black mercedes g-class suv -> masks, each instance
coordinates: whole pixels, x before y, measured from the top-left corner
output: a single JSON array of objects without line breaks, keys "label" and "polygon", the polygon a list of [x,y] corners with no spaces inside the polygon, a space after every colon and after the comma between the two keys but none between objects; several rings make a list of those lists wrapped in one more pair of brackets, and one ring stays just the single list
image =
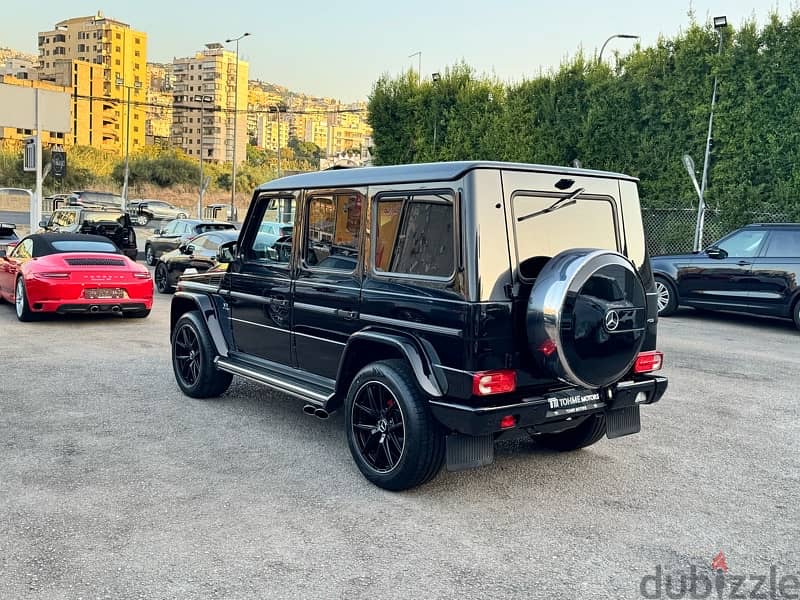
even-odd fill
[{"label": "black mercedes g-class suv", "polygon": [[[349,446],[358,468],[372,483],[390,490],[406,489],[432,479],[445,462],[451,471],[491,463],[496,439],[501,433],[522,428],[545,447],[568,451],[640,431],[640,406],[658,401],[667,387],[667,379],[650,374],[661,367],[662,355],[656,349],[657,301],[643,233],[636,179],[620,174],[536,165],[487,162],[456,162],[324,171],[290,176],[261,185],[255,192],[238,240],[221,246],[219,258],[228,269],[181,277],[171,308],[172,365],[179,387],[191,397],[213,397],[224,393],[235,374],[305,400],[304,412],[323,418],[342,408]],[[259,231],[263,222],[294,222],[292,235],[266,243]]]},{"label": "black mercedes g-class suv", "polygon": [[135,232],[129,216],[118,209],[101,206],[72,206],[57,209],[47,218],[42,220],[39,225],[44,231],[76,233],[101,235],[109,239],[127,256],[133,260],[137,260],[138,250]]}]

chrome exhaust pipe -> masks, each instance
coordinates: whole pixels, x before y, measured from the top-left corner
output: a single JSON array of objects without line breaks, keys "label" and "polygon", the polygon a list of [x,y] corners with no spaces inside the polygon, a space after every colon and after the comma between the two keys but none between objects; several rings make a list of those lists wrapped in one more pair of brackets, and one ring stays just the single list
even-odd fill
[{"label": "chrome exhaust pipe", "polygon": [[321,408],[317,408],[314,412],[314,416],[315,416],[320,419],[323,420],[327,419],[329,417],[329,413],[325,410]]},{"label": "chrome exhaust pipe", "polygon": [[302,410],[306,414],[310,416],[314,416],[315,414],[316,407],[312,405],[305,405]]},{"label": "chrome exhaust pipe", "polygon": [[95,313],[99,312],[100,308],[98,307],[100,306],[94,305],[90,307],[90,312]]},{"label": "chrome exhaust pipe", "polygon": [[121,310],[120,306],[116,305],[112,306],[111,310],[113,313],[117,313]]}]

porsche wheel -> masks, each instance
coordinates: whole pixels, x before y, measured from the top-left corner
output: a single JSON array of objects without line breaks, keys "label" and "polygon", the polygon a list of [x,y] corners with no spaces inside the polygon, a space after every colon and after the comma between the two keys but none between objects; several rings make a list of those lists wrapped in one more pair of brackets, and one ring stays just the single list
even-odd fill
[{"label": "porsche wheel", "polygon": [[166,266],[162,261],[156,266],[155,273],[155,281],[156,287],[159,293],[166,294],[173,293],[176,289],[170,284],[168,270]]},{"label": "porsche wheel", "polygon": [[26,292],[23,277],[18,277],[15,290],[15,310],[18,320],[24,322],[29,322],[35,320],[36,316],[30,309]]}]

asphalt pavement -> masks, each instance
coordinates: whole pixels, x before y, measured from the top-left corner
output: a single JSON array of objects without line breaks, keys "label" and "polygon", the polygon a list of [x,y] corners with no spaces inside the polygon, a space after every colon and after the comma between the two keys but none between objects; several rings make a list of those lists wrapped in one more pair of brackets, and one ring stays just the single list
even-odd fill
[{"label": "asphalt pavement", "polygon": [[711,560],[723,551],[729,576],[800,575],[800,473],[798,375],[800,336],[789,323],[684,311],[660,324],[660,346],[665,352],[670,387],[661,403],[643,408],[643,432],[569,454],[543,451],[524,438],[499,443],[496,463],[480,470],[442,474],[430,484],[406,493],[390,493],[371,486],[350,460],[340,413],[324,422],[301,413],[302,402],[237,379],[222,399],[194,400],[180,395],[171,372],[168,338],[169,297],[160,296],[147,320],[104,317],[59,318],[31,324],[18,323],[10,305],[0,305],[0,446],[0,598],[226,598],[425,598],[624,599],[654,596],[657,576],[697,573],[711,577]]}]

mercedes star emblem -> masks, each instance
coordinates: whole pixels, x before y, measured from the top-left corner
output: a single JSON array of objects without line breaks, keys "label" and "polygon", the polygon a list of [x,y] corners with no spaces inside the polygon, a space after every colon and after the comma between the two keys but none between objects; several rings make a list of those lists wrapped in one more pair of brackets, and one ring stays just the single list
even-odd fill
[{"label": "mercedes star emblem", "polygon": [[615,310],[610,310],[605,317],[605,326],[608,332],[613,332],[618,328],[620,320],[619,313]]}]

